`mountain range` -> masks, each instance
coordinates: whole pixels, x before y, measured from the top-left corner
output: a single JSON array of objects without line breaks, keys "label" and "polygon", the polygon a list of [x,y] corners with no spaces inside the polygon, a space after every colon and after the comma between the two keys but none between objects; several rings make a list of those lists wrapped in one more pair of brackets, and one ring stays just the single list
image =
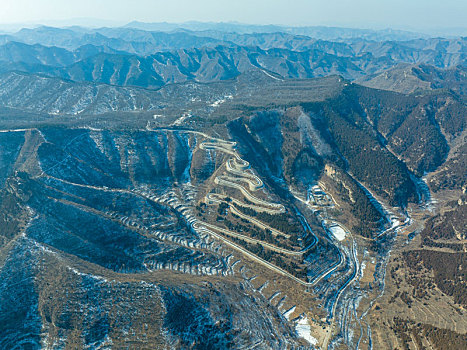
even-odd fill
[{"label": "mountain range", "polygon": [[78,81],[94,82],[125,86],[138,86],[148,88],[158,88],[168,83],[178,83],[186,81],[208,82],[231,79],[248,70],[260,69],[283,78],[310,78],[336,74],[352,80],[380,73],[401,64],[424,64],[443,69],[466,65],[466,39],[416,39],[404,42],[388,41],[375,42],[361,39],[346,43],[325,41],[287,33],[239,34],[235,33],[203,32],[203,36],[189,32],[148,32],[129,28],[105,28],[90,32],[80,28],[64,29],[41,27],[36,29],[21,30],[17,33],[1,37],[0,55],[1,71],[19,71]]}]

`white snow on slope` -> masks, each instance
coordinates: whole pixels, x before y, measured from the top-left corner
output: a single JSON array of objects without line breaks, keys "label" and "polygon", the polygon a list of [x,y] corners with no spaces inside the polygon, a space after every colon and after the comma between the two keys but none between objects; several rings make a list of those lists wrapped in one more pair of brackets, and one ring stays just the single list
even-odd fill
[{"label": "white snow on slope", "polygon": [[306,316],[300,318],[296,326],[296,330],[299,336],[303,338],[307,341],[312,345],[316,345],[318,343],[317,339],[312,336],[311,333],[311,327],[309,324]]},{"label": "white snow on slope", "polygon": [[337,225],[333,226],[332,225],[329,229],[333,235],[334,235],[337,240],[341,241],[345,239],[346,235],[345,231],[339,226]]}]

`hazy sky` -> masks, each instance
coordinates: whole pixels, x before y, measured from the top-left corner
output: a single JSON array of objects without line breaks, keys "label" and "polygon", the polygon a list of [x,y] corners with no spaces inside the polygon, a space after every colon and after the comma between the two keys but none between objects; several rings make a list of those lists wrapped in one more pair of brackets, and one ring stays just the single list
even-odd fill
[{"label": "hazy sky", "polygon": [[202,21],[236,21],[244,23],[298,25],[330,25],[369,28],[387,28],[417,29],[467,27],[467,0],[28,0],[0,0],[0,25],[21,22],[40,22],[46,24],[51,20],[64,20],[74,18],[90,18],[108,20],[124,23],[134,20],[149,22],[180,22],[193,20]]}]

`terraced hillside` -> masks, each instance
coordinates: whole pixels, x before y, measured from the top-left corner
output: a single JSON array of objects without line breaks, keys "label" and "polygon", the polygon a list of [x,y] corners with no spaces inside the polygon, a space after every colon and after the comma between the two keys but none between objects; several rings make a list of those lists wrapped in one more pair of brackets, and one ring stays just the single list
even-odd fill
[{"label": "terraced hillside", "polygon": [[[190,301],[196,288],[207,279],[195,276],[211,276],[212,286],[224,299],[229,297],[216,284],[220,276],[226,276],[225,284],[239,279],[233,277],[233,256],[207,234],[191,229],[194,218],[192,210],[204,181],[194,174],[215,169],[215,161],[202,157],[207,162],[200,168],[191,167],[198,137],[176,132],[111,132],[80,129],[45,128],[1,133],[17,150],[2,161],[9,173],[2,190],[2,273],[5,277],[2,292],[2,307],[6,310],[17,300],[6,296],[15,279],[31,281],[23,292],[29,296],[22,300],[23,309],[18,310],[18,317],[2,312],[4,329],[11,335],[2,338],[2,347],[8,347],[18,342],[17,335],[22,334],[22,344],[39,344],[34,326],[47,332],[40,337],[43,344],[70,344],[92,346],[111,344],[143,344],[153,346],[169,341],[182,344],[202,341],[205,346],[209,333],[214,344],[241,344],[241,336],[226,335],[232,330],[251,329],[240,320],[221,327],[213,333],[214,319],[223,315],[222,311],[210,311],[204,301],[197,307]],[[284,331],[267,332],[280,335],[260,340],[271,346],[278,346],[295,338],[278,314],[256,305],[264,315],[264,325],[260,326],[255,314],[255,327],[283,327]],[[189,302],[195,321],[190,332],[182,331],[186,326],[176,313]],[[93,305],[101,304],[100,311],[85,315],[88,325],[83,324],[73,310],[91,309]],[[184,274],[200,281],[186,290],[176,287],[177,281],[184,281]],[[22,311],[36,316],[18,328],[15,318],[20,321]],[[133,316],[124,311],[134,297],[141,301],[130,306],[136,311]],[[207,302],[228,307],[228,302]],[[151,309],[153,320],[143,316]],[[169,330],[169,335],[162,335],[162,326]],[[178,271],[182,274],[167,275],[167,271]],[[121,332],[130,332],[132,337],[123,337]],[[63,285],[70,294],[65,299]],[[253,300],[245,301],[251,309]],[[19,221],[11,225],[12,216]],[[175,286],[166,283],[173,279]],[[48,265],[56,266],[53,272]]]}]

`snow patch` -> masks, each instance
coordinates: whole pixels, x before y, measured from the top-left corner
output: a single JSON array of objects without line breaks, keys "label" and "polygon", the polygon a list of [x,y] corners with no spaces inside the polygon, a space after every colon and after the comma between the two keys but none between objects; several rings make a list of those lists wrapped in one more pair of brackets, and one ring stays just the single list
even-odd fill
[{"label": "snow patch", "polygon": [[336,239],[340,241],[344,240],[346,236],[346,233],[344,229],[338,225],[333,225],[335,226],[331,226],[329,229]]},{"label": "snow patch", "polygon": [[173,126],[181,126],[185,120],[193,116],[191,114],[190,112],[185,112],[182,116],[177,119],[172,125]]},{"label": "snow patch", "polygon": [[17,132],[24,132],[32,129],[9,129],[7,130],[0,130],[0,133],[4,133]]},{"label": "snow patch", "polygon": [[217,107],[221,104],[226,102],[227,99],[233,99],[233,96],[231,95],[227,95],[222,98],[215,101],[211,104],[209,106],[213,107]]},{"label": "snow patch", "polygon": [[293,307],[286,311],[283,315],[286,319],[290,321],[290,318],[293,312],[295,311],[296,307],[297,306],[293,306]]},{"label": "snow patch", "polygon": [[302,316],[298,321],[296,326],[296,330],[299,336],[307,341],[312,345],[317,345],[318,341],[318,340],[311,335],[311,327],[306,316]]},{"label": "snow patch", "polygon": [[96,280],[105,282],[109,282],[109,280],[101,276],[94,275],[81,272],[72,267],[68,266],[67,265],[67,269],[77,275],[83,277],[89,277]]},{"label": "snow patch", "polygon": [[283,79],[281,79],[272,75],[264,70],[262,70],[264,74],[271,78],[279,81],[283,81]]}]

